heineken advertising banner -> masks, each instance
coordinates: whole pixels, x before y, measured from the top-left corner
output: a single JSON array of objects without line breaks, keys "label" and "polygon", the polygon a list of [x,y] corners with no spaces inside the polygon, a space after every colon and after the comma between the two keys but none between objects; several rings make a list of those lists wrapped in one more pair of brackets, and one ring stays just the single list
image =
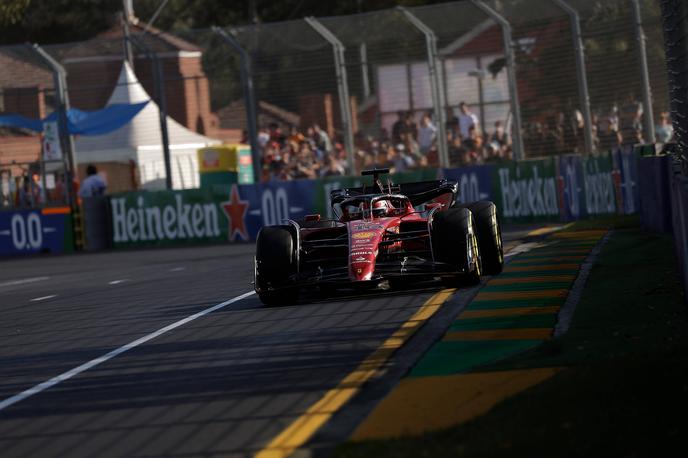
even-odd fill
[{"label": "heineken advertising banner", "polygon": [[493,178],[495,185],[494,200],[498,207],[504,220],[524,222],[539,220],[558,220],[560,216],[557,167],[555,157],[545,159],[527,160],[502,164],[494,167]]},{"label": "heineken advertising banner", "polygon": [[587,213],[584,203],[583,167],[580,155],[567,155],[559,157],[559,172],[558,187],[560,199],[560,215],[563,221],[568,221],[577,220]]},{"label": "heineken advertising banner", "polygon": [[607,214],[612,214],[617,212],[617,200],[616,193],[620,191],[619,182],[619,171],[614,169],[611,153],[603,153],[598,155],[590,155],[581,158],[583,173],[583,188],[585,207],[586,212],[584,216],[591,216]]},{"label": "heineken advertising banner", "polygon": [[612,156],[614,165],[614,169],[618,171],[618,178],[620,190],[619,194],[620,200],[618,206],[622,209],[624,214],[632,214],[638,212],[640,207],[640,198],[638,182],[639,173],[638,166],[638,158],[632,146],[624,148],[620,148],[612,152]]},{"label": "heineken advertising banner", "polygon": [[313,181],[293,181],[256,185],[217,186],[191,190],[123,193],[111,196],[111,213],[113,246],[117,248],[156,245],[173,245],[254,240],[262,225],[278,224],[283,220],[301,218],[313,208]]},{"label": "heineken advertising banner", "polygon": [[[147,245],[167,245],[254,240],[261,226],[281,223],[285,219],[299,219],[310,213],[320,213],[324,218],[331,217],[330,192],[335,189],[360,186],[371,178],[347,176],[308,180],[263,183],[258,185],[221,185],[194,190],[126,193],[111,196],[113,243],[115,247],[129,247]],[[570,155],[497,164],[437,170],[427,169],[398,174],[391,179],[396,183],[432,180],[442,176],[459,182],[459,201],[493,200],[496,204],[503,219],[508,222],[564,221],[615,213],[631,213],[637,210],[637,165],[634,153],[617,151],[593,156]]]}]

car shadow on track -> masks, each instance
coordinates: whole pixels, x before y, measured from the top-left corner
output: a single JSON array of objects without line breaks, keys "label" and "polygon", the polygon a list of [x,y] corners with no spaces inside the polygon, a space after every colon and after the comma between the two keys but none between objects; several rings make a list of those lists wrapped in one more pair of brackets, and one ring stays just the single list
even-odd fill
[{"label": "car shadow on track", "polygon": [[378,298],[385,298],[395,296],[405,296],[439,292],[443,287],[439,281],[430,281],[416,282],[403,287],[389,288],[381,288],[357,290],[332,290],[324,291],[317,289],[301,292],[297,305],[313,304],[333,302],[345,302],[359,300],[368,300]]}]

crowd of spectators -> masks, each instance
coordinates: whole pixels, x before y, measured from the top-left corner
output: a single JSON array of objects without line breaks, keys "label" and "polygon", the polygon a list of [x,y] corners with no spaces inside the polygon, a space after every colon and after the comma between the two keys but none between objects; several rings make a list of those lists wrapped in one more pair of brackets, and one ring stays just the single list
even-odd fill
[{"label": "crowd of spectators", "polygon": [[272,124],[266,128],[261,129],[258,135],[258,142],[261,149],[263,181],[275,180],[310,179],[326,176],[346,175],[349,171],[347,165],[347,154],[341,141],[333,141],[327,132],[316,124],[309,127],[303,132],[292,126],[287,133],[278,124]]},{"label": "crowd of spectators", "polygon": [[[643,132],[643,107],[641,103],[630,97],[620,107],[614,106],[609,110],[592,113],[592,140],[595,151],[608,151],[626,145],[634,145],[649,142],[667,143],[673,140],[673,128],[668,112],[662,112],[655,128],[655,139],[645,139]],[[585,124],[583,115],[579,110],[574,109],[566,111],[560,111],[555,114],[548,116],[544,122],[532,122],[527,124],[524,133],[524,146],[528,156],[535,157],[560,154],[577,153],[586,153],[584,134]]]},{"label": "crowd of spectators", "polygon": [[[377,137],[356,133],[354,141],[354,170],[350,170],[342,138],[333,138],[316,123],[302,131],[293,126],[286,130],[274,123],[260,130],[258,137],[261,154],[263,181],[276,180],[287,180],[353,174],[372,167],[389,168],[393,172],[401,172],[421,168],[439,166],[438,141],[439,132],[431,113],[424,113],[416,117],[413,112],[399,111],[390,131],[383,129]],[[498,121],[490,132],[482,130],[477,115],[472,113],[469,106],[462,102],[458,108],[458,115],[449,109],[446,125],[446,131],[450,166],[454,167],[495,162],[511,158],[511,141],[502,123]]]},{"label": "crowd of spectators", "polygon": [[[68,186],[68,179],[64,171],[46,172],[43,178],[39,162],[23,164],[13,164],[13,169],[2,170],[0,174],[0,208],[35,208],[47,205],[69,205]],[[74,193],[80,198],[104,196],[107,190],[107,184],[103,176],[99,174],[96,166],[89,164],[86,168],[86,178],[80,182],[74,180],[72,184]],[[14,176],[12,172],[20,173]]]},{"label": "crowd of spectators", "polygon": [[[316,123],[303,131],[292,126],[286,133],[277,123],[260,130],[258,143],[262,149],[263,180],[285,180],[354,174],[373,167],[389,168],[394,172],[402,172],[419,168],[439,167],[438,140],[439,131],[431,112],[416,115],[412,112],[399,111],[390,131],[383,129],[377,137],[355,134],[354,170],[350,170],[342,138],[333,138]],[[446,129],[449,165],[455,167],[501,162],[512,158],[512,145],[510,135],[501,121],[496,121],[491,128],[484,129],[468,104],[461,102],[456,113],[450,108],[447,114]],[[559,154],[586,153],[584,134],[585,123],[581,111],[573,109],[547,116],[545,122],[526,122],[523,139],[528,157],[539,157]],[[644,143],[642,122],[643,110],[642,104],[630,98],[620,108],[614,107],[606,113],[594,113],[592,134],[595,151],[608,151],[623,145]],[[673,138],[673,128],[668,113],[663,112],[656,127],[656,142],[667,143]]]}]

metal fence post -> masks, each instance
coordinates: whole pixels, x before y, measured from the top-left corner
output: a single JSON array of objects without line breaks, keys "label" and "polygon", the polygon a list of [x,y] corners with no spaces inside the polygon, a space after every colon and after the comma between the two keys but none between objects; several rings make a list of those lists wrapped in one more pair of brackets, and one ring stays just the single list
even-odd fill
[{"label": "metal fence post", "polygon": [[368,64],[367,51],[367,47],[366,43],[361,43],[359,49],[361,72],[362,76],[362,80],[363,94],[364,98],[368,98],[371,94],[371,90],[370,86]]},{"label": "metal fence post", "polygon": [[333,34],[323,25],[313,17],[307,17],[303,19],[333,47],[336,74],[342,121],[342,127],[345,147],[347,151],[347,157],[350,174],[355,172],[353,131],[352,116],[348,84],[347,72],[345,62],[345,48],[339,39]]},{"label": "metal fence post", "polygon": [[522,121],[518,96],[515,58],[511,27],[508,21],[500,14],[481,0],[470,0],[472,4],[481,10],[500,25],[502,29],[503,40],[503,44],[506,56],[507,72],[509,85],[511,109],[513,116],[513,127],[512,131],[514,159],[519,160],[524,158],[524,149],[523,140]]},{"label": "metal fence post", "polygon": [[646,48],[646,37],[642,25],[642,18],[639,0],[631,0],[634,20],[634,28],[638,47],[641,71],[643,99],[644,123],[644,139],[646,143],[653,143],[655,140],[655,130],[653,116],[652,97],[649,77],[649,73]]},{"label": "metal fence post", "polygon": [[261,152],[259,148],[258,140],[257,113],[254,88],[251,69],[250,56],[234,36],[219,27],[214,26],[212,29],[214,33],[218,34],[225,43],[229,45],[239,54],[240,60],[240,74],[242,82],[242,87],[247,118],[247,133],[252,153],[252,157],[254,177],[254,183],[261,183]]},{"label": "metal fence post", "polygon": [[446,129],[446,116],[444,99],[443,78],[443,74],[437,49],[437,38],[433,30],[424,23],[409,10],[403,7],[398,7],[406,19],[425,36],[427,53],[427,60],[430,77],[430,81],[433,103],[436,115],[438,137],[437,142],[440,164],[441,167],[448,167],[449,165]]},{"label": "metal fence post", "polygon": [[151,61],[153,66],[153,70],[155,93],[155,97],[157,100],[159,115],[159,121],[161,133],[161,138],[166,177],[166,189],[171,190],[173,187],[172,179],[171,158],[169,143],[169,138],[167,120],[166,99],[162,67],[159,59],[156,53],[138,37],[130,36],[129,39],[134,45],[142,50]]},{"label": "metal fence post", "polygon": [[[39,44],[33,44],[33,48],[50,67],[53,73],[57,105],[58,121],[58,128],[61,147],[66,156],[68,185],[68,193],[69,205],[75,209],[77,202],[72,185],[77,173],[77,165],[72,137],[69,132],[68,125],[68,118],[67,114],[70,107],[66,78],[67,74],[66,70],[49,54]],[[43,163],[43,155],[41,152],[41,163]]]},{"label": "metal fence post", "polygon": [[590,153],[594,152],[594,146],[592,132],[592,119],[590,107],[590,102],[585,63],[585,53],[580,22],[580,16],[577,10],[572,7],[564,0],[552,0],[570,16],[573,43],[576,60],[577,78],[581,109],[585,123],[584,136],[586,152]]},{"label": "metal fence post", "polygon": [[132,49],[131,42],[131,32],[129,26],[129,22],[130,18],[123,13],[121,13],[120,18],[122,25],[124,36],[123,45],[124,59],[128,62],[132,69],[136,68],[135,67],[135,57]]}]

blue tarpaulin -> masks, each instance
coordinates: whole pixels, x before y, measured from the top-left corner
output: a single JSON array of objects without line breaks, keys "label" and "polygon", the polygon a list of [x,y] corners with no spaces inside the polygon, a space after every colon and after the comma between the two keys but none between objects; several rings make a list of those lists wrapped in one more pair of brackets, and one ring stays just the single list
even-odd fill
[{"label": "blue tarpaulin", "polygon": [[[106,134],[120,128],[132,120],[146,105],[148,101],[135,104],[116,104],[110,105],[100,110],[88,112],[73,108],[67,112],[69,134],[90,136]],[[8,115],[0,116],[0,126],[22,128],[42,132],[44,122],[57,121],[57,113],[53,112],[42,120],[31,119],[20,115]]]},{"label": "blue tarpaulin", "polygon": [[43,128],[43,121],[28,118],[21,115],[4,115],[0,117],[0,127],[12,127],[33,130],[38,132],[42,132]]}]

